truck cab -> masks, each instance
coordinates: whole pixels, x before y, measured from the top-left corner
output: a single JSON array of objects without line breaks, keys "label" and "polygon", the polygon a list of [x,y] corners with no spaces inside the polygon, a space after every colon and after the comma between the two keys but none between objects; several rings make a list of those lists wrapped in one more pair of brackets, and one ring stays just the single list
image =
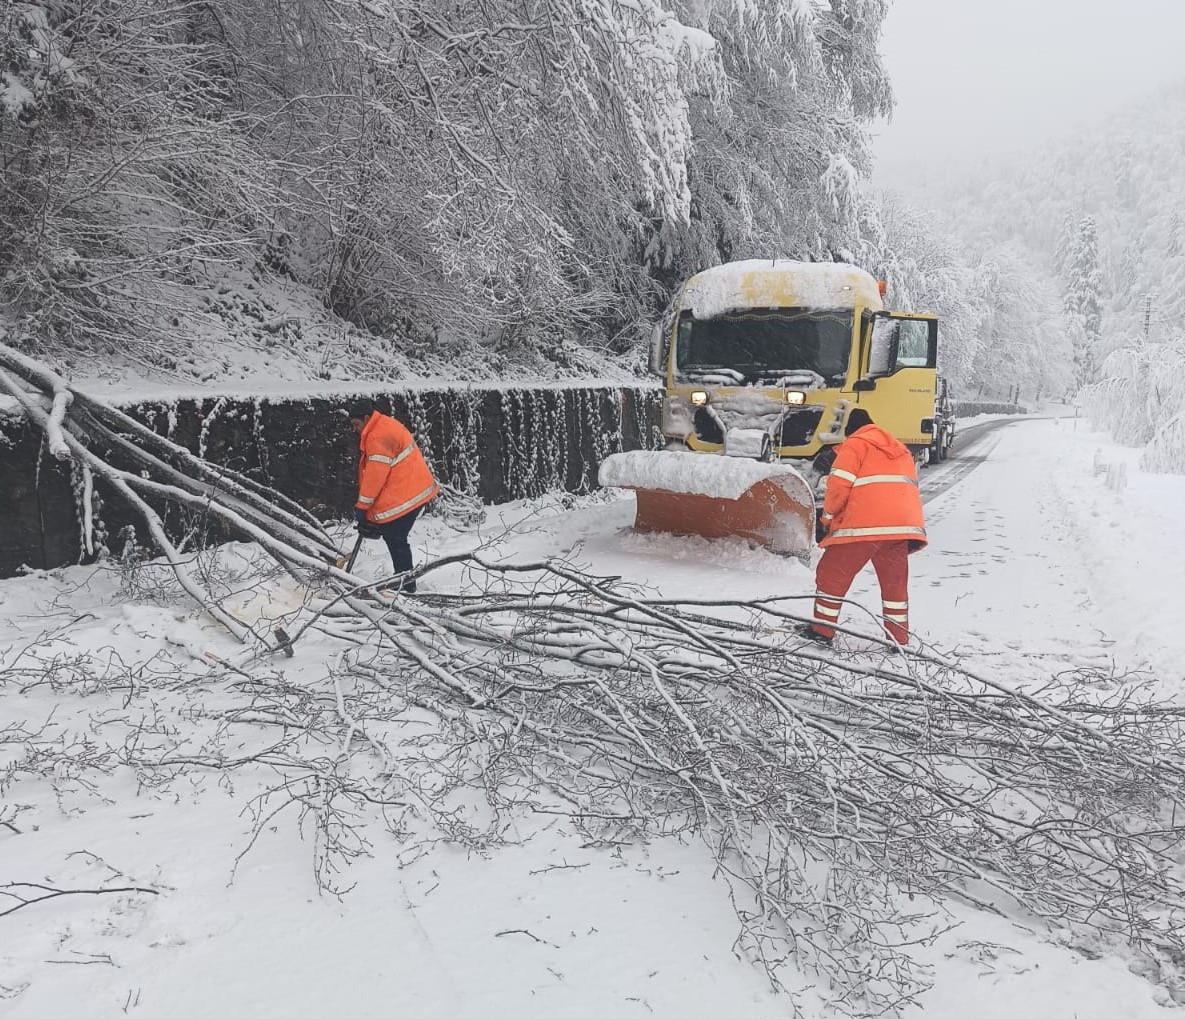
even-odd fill
[{"label": "truck cab", "polygon": [[883,308],[883,286],[864,270],[842,263],[808,263],[786,260],[751,260],[715,266],[690,278],[678,292],[654,332],[650,365],[666,384],[661,425],[669,449],[747,457],[768,462],[796,461],[814,465],[816,475],[827,472],[834,445],[841,441],[848,411],[858,405],[924,460],[932,441],[935,415],[938,332],[936,317],[888,311]]}]

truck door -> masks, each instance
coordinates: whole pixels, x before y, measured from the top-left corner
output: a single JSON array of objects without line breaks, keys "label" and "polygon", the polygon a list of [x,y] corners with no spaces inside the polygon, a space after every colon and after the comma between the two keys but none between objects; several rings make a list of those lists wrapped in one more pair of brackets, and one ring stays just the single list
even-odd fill
[{"label": "truck door", "polygon": [[905,444],[918,447],[930,445],[933,436],[937,373],[938,321],[935,316],[892,312],[877,312],[872,316],[868,372],[855,385],[859,404],[867,409],[874,420]]}]

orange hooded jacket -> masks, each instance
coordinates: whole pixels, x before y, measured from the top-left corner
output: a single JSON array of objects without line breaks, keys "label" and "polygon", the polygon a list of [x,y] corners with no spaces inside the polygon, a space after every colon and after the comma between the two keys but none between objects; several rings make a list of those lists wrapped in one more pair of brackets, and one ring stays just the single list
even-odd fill
[{"label": "orange hooded jacket", "polygon": [[409,430],[400,422],[375,410],[367,420],[360,437],[361,456],[358,471],[359,492],[356,507],[366,511],[368,520],[377,524],[386,524],[425,504],[438,494],[439,486]]},{"label": "orange hooded jacket", "polygon": [[909,540],[911,553],[924,547],[927,541],[915,463],[908,448],[879,426],[870,424],[856,430],[839,445],[835,461],[828,478],[822,518],[829,528],[819,545],[826,546],[863,541]]}]

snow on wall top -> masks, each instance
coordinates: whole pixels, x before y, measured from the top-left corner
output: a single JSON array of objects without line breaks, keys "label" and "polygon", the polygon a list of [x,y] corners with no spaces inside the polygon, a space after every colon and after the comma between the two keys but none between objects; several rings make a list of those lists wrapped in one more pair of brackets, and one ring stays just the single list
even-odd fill
[{"label": "snow on wall top", "polygon": [[881,311],[882,303],[876,281],[868,272],[851,265],[840,263],[811,263],[798,261],[755,259],[728,263],[710,268],[690,278],[684,288],[682,298],[683,307],[690,310],[695,318],[706,318],[748,308],[786,307],[833,308],[854,307],[857,303]]},{"label": "snow on wall top", "polygon": [[609,455],[600,465],[598,479],[602,487],[640,488],[690,494],[698,494],[720,499],[738,499],[756,483],[772,477],[792,494],[806,493],[805,498],[810,498],[810,489],[798,471],[789,465],[763,463],[756,460],[701,453],[666,451],[633,451]]},{"label": "snow on wall top", "polygon": [[[278,382],[270,387],[247,384],[228,384],[216,387],[205,387],[197,384],[139,383],[129,390],[105,384],[105,380],[88,380],[74,389],[122,409],[148,404],[173,404],[185,401],[197,402],[222,398],[247,402],[296,402],[320,399],[341,402],[343,406],[357,398],[446,391],[468,394],[477,399],[487,392],[589,389],[651,390],[658,396],[662,388],[648,380],[624,381],[613,378],[588,377],[555,379],[538,381],[527,378],[518,381],[494,379],[485,382],[421,379],[397,380],[381,383],[352,384],[324,382],[303,384]],[[24,411],[16,399],[0,394],[0,416],[24,417]]]}]

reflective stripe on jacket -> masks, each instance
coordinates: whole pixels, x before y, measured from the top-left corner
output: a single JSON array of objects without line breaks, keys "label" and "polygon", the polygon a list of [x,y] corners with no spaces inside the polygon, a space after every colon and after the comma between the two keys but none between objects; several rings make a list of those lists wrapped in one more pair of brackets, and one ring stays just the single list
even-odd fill
[{"label": "reflective stripe on jacket", "polygon": [[398,420],[374,411],[366,422],[360,437],[361,456],[358,471],[359,492],[356,507],[367,511],[367,520],[379,524],[388,523],[427,503],[439,493],[439,486],[409,430]]},{"label": "reflective stripe on jacket", "polygon": [[909,539],[911,552],[924,547],[927,541],[915,462],[908,448],[883,429],[875,425],[866,425],[849,436],[839,445],[833,467],[828,477],[823,513],[829,529],[820,544],[824,546],[861,541]]}]

